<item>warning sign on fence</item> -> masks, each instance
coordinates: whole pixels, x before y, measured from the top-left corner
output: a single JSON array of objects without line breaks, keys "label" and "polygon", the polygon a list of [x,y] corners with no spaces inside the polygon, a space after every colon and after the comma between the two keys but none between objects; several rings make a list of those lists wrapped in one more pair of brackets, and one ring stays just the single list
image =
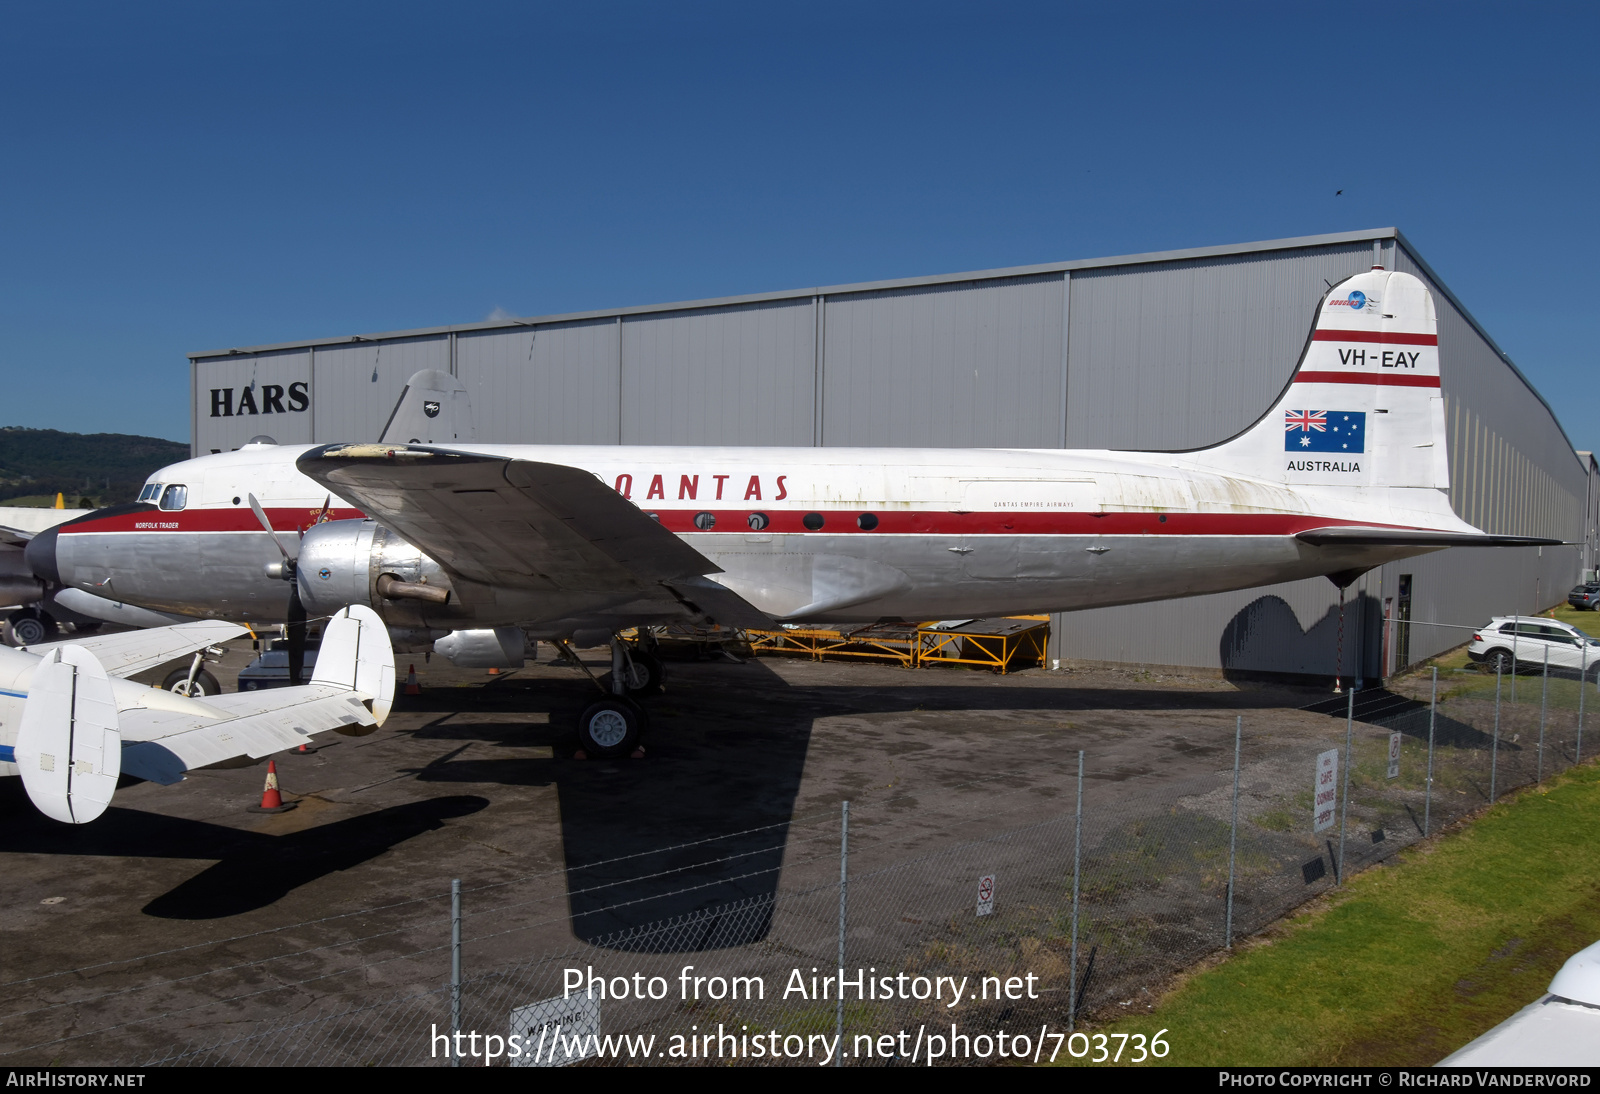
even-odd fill
[{"label": "warning sign on fence", "polygon": [[510,1014],[510,1033],[519,1036],[522,1055],[509,1059],[510,1066],[563,1066],[596,1055],[595,1043],[601,1032],[599,1001],[586,992],[548,999],[516,1008]]},{"label": "warning sign on fence", "polygon": [[978,895],[976,911],[976,916],[984,916],[992,913],[994,905],[995,876],[991,874],[980,877],[978,885]]},{"label": "warning sign on fence", "polygon": [[1320,832],[1332,826],[1337,812],[1338,784],[1338,749],[1332,749],[1317,756],[1314,790],[1314,832]]},{"label": "warning sign on fence", "polygon": [[1389,748],[1387,778],[1394,779],[1399,777],[1402,736],[1401,732],[1391,732],[1389,740]]}]

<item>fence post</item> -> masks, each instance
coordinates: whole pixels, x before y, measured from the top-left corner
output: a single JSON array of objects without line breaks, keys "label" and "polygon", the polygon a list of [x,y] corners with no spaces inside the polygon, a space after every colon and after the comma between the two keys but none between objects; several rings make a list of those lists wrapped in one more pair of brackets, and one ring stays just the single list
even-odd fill
[{"label": "fence post", "polygon": [[1240,763],[1242,736],[1242,715],[1236,717],[1236,736],[1233,775],[1232,815],[1230,831],[1230,845],[1229,868],[1226,897],[1225,948],[1231,949],[1233,933],[1232,928],[1232,919],[1234,895],[1236,846],[1239,792]]},{"label": "fence post", "polygon": [[1071,926],[1069,986],[1069,1032],[1074,1031],[1077,1006],[1077,966],[1081,849],[1082,793],[1084,762],[1084,751],[1080,750],[1078,754],[1078,765],[1075,822],[1075,834]]},{"label": "fence post", "polygon": [[[1496,684],[1491,762],[1491,773],[1490,800],[1491,804],[1496,800],[1497,756],[1500,730],[1502,674],[1501,660],[1496,658]],[[1513,660],[1513,683],[1515,676],[1515,660]]]},{"label": "fence post", "polygon": [[1423,830],[1424,838],[1429,834],[1431,813],[1431,795],[1433,779],[1436,709],[1437,705],[1437,677],[1438,669],[1435,665],[1432,670],[1432,688],[1430,701],[1427,770],[1425,790],[1425,808]]},{"label": "fence post", "polygon": [[453,879],[451,887],[451,1020],[452,1038],[451,1067],[460,1067],[459,1044],[459,1034],[461,1027],[461,921],[461,879]]},{"label": "fence post", "polygon": [[1580,659],[1579,700],[1577,722],[1577,735],[1575,763],[1581,763],[1581,750],[1584,716],[1585,691],[1587,676],[1587,641],[1581,652]]},{"label": "fence post", "polygon": [[1347,737],[1344,763],[1339,845],[1336,878],[1336,885],[1343,886],[1346,830],[1353,738],[1353,711],[1357,688],[1352,686],[1349,696],[1347,711]]},{"label": "fence post", "polygon": [[844,1004],[842,987],[846,949],[847,913],[849,804],[847,799],[842,804],[841,829],[839,907],[837,951],[839,975],[839,988],[836,1007],[836,1045],[834,1057],[834,1067],[842,1066],[842,1041]]},{"label": "fence post", "polygon": [[1544,654],[1543,677],[1541,696],[1541,707],[1539,729],[1539,738],[1536,773],[1536,785],[1542,784],[1542,776],[1543,756],[1545,743],[1548,683],[1549,656],[1548,645],[1546,645]]}]

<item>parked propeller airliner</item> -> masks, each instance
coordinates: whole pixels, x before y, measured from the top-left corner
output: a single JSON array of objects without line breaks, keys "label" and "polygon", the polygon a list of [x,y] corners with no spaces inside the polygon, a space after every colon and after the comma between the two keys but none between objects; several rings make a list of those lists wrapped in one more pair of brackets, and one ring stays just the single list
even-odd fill
[{"label": "parked propeller airliner", "polygon": [[[254,445],[173,465],[152,476],[143,504],[92,514],[34,538],[28,561],[44,579],[156,609],[244,620],[275,620],[370,604],[404,641],[455,631],[462,645],[481,640],[483,657],[521,657],[523,637],[555,639],[686,619],[756,627],[779,621],[913,620],[1066,610],[1196,595],[1326,575],[1342,586],[1372,566],[1455,545],[1531,546],[1559,541],[1485,535],[1450,510],[1435,304],[1418,278],[1376,267],[1332,287],[1321,300],[1297,370],[1273,408],[1242,434],[1211,448],[1181,452],[587,446],[398,443],[291,446]],[[582,719],[585,745],[605,755],[631,747],[638,713],[621,695],[594,705]],[[616,686],[653,682],[654,667],[612,638]],[[264,572],[292,577],[288,605]]]}]

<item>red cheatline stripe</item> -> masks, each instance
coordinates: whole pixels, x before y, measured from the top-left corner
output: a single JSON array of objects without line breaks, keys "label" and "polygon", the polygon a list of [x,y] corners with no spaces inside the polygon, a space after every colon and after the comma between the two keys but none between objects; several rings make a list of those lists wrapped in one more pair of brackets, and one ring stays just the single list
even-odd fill
[{"label": "red cheatline stripe", "polygon": [[[1307,515],[1203,513],[1176,513],[1138,512],[1071,512],[1049,511],[952,513],[942,511],[826,510],[760,508],[758,503],[740,509],[654,509],[647,504],[641,507],[655,516],[663,527],[677,534],[696,534],[705,530],[695,525],[696,517],[708,513],[715,519],[710,534],[750,535],[752,512],[766,517],[765,533],[849,535],[868,534],[859,518],[866,512],[878,517],[870,532],[881,535],[1063,535],[1292,536],[1307,529],[1358,524],[1372,527],[1371,523]],[[258,531],[260,526],[244,524],[233,509],[191,509],[180,512],[129,515],[62,526],[62,535],[134,531],[158,535]],[[287,517],[305,510],[270,510],[274,526],[291,533],[297,527]],[[821,516],[821,528],[807,527],[807,516]],[[334,517],[357,516],[354,510],[340,510]],[[134,516],[145,527],[135,527]]]},{"label": "red cheatline stripe", "polygon": [[1313,372],[1301,371],[1294,376],[1294,383],[1328,383],[1379,386],[1396,386],[1434,388],[1440,387],[1440,378],[1436,376],[1401,373],[1377,373],[1371,374],[1348,372]]},{"label": "red cheatline stripe", "polygon": [[1432,346],[1438,345],[1437,335],[1387,332],[1351,331],[1319,328],[1313,332],[1313,341],[1327,341]]}]

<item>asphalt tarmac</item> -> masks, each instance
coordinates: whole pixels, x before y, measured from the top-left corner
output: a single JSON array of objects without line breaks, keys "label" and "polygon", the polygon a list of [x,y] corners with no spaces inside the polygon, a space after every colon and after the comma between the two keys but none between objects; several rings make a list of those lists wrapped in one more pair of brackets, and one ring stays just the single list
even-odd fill
[{"label": "asphalt tarmac", "polygon": [[[63,826],[36,813],[14,778],[0,783],[0,954],[0,1059],[9,1064],[136,1062],[284,1007],[279,989],[307,999],[334,982],[343,993],[439,986],[448,935],[451,879],[463,881],[472,960],[485,962],[604,940],[637,924],[837,874],[835,852],[806,853],[819,839],[830,848],[840,801],[856,801],[864,822],[852,845],[852,868],[866,871],[937,848],[1003,812],[1009,825],[1070,811],[1079,749],[1088,753],[1086,805],[1114,801],[1132,779],[1152,802],[1212,791],[1231,764],[1235,714],[1245,713],[1257,740],[1296,748],[1343,738],[1343,722],[1299,709],[1322,695],[1302,689],[1115,671],[992,673],[769,658],[669,664],[666,693],[648,701],[651,723],[642,759],[576,760],[575,718],[597,689],[574,668],[540,663],[497,675],[416,659],[423,694],[400,697],[385,727],[362,738],[329,737],[317,753],[276,757],[279,781],[294,810],[274,815],[247,812],[261,797],[266,763],[198,771],[171,788],[126,779],[108,813],[89,826]],[[237,641],[216,671],[230,691],[251,650]],[[585,653],[600,672],[603,650]],[[396,661],[403,680],[411,655]]]}]

